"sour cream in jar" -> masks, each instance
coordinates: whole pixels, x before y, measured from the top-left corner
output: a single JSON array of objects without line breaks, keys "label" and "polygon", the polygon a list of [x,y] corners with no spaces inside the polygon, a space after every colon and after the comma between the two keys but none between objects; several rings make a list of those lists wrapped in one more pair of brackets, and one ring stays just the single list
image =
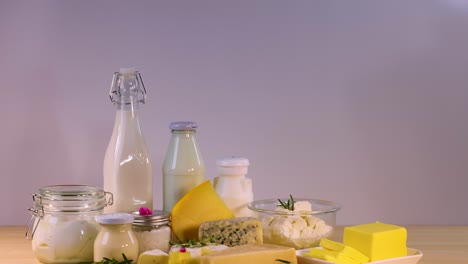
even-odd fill
[{"label": "sour cream in jar", "polygon": [[96,216],[96,221],[100,224],[101,228],[94,242],[94,261],[98,262],[106,258],[115,259],[119,261],[124,261],[123,255],[125,255],[127,259],[132,260],[136,262],[138,258],[138,242],[132,230],[132,225],[134,218],[131,214],[125,213],[111,213],[107,214],[103,214]]}]

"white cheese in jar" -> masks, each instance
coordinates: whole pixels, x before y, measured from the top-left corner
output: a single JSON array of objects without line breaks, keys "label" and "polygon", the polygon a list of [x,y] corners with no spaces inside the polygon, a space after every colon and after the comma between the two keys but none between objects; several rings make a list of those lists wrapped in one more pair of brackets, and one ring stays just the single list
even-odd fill
[{"label": "white cheese in jar", "polygon": [[92,219],[88,219],[77,217],[46,215],[39,221],[32,243],[32,248],[37,259],[42,262],[51,263],[74,263],[93,260],[93,248],[94,240],[98,232],[98,224]]},{"label": "white cheese in jar", "polygon": [[139,255],[146,251],[158,249],[168,253],[170,246],[170,242],[172,238],[172,231],[170,227],[170,213],[165,211],[157,210],[152,210],[143,207],[138,211],[133,213],[134,219],[133,226],[133,230],[139,245]]},{"label": "white cheese in jar", "polygon": [[167,252],[169,251],[171,238],[171,230],[169,226],[163,226],[159,228],[146,231],[136,231],[134,232],[139,244],[139,252],[140,254],[146,251],[157,249]]}]

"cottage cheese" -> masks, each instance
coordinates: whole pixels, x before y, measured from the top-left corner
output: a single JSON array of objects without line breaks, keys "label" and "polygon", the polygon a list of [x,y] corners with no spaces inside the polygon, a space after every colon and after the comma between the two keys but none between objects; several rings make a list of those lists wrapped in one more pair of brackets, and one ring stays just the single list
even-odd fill
[{"label": "cottage cheese", "polygon": [[[311,247],[317,245],[322,237],[326,237],[330,236],[333,230],[332,226],[327,225],[325,221],[311,215],[302,215],[288,215],[266,216],[262,219],[264,243],[279,244],[293,247],[297,249]],[[300,201],[295,203],[295,212],[311,213],[312,211],[311,204],[306,201]],[[277,208],[276,211],[291,212],[289,210],[281,208]]]}]

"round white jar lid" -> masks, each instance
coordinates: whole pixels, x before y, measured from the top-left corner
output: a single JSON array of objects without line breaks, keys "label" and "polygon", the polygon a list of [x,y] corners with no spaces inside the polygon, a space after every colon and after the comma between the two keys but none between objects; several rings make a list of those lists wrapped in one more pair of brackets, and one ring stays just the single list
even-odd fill
[{"label": "round white jar lid", "polygon": [[127,213],[107,213],[109,214],[105,214],[97,215],[95,218],[98,223],[103,224],[129,224],[133,223],[134,219],[134,215]]}]

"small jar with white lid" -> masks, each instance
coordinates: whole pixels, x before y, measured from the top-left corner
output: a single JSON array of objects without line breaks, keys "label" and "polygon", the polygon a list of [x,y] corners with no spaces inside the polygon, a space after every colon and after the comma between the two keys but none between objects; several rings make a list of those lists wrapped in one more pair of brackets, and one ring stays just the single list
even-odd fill
[{"label": "small jar with white lid", "polygon": [[103,214],[96,216],[96,221],[100,224],[101,228],[94,242],[94,261],[97,262],[103,260],[103,258],[115,259],[118,261],[124,261],[123,254],[128,259],[136,262],[138,259],[138,242],[132,229],[132,225],[134,218],[132,214],[124,213],[110,213],[108,214]]},{"label": "small jar with white lid", "polygon": [[[33,194],[33,207],[28,209],[33,214],[25,236],[29,239],[32,239],[32,250],[35,256],[40,262],[47,263],[71,263],[88,262],[93,260],[93,244],[99,230],[99,226],[95,220],[95,216],[102,213],[105,206],[112,204],[112,194],[108,193],[97,187],[84,185],[53,185],[40,188],[37,193]],[[110,195],[109,199],[106,199],[106,195]]]},{"label": "small jar with white lid", "polygon": [[159,249],[165,252],[168,252],[170,248],[170,244],[172,237],[172,231],[170,225],[170,213],[164,211],[158,210],[154,210],[145,215],[141,214],[141,211],[132,213],[134,217],[133,228],[134,232],[139,244],[139,254],[143,253],[143,252],[155,249]]}]

